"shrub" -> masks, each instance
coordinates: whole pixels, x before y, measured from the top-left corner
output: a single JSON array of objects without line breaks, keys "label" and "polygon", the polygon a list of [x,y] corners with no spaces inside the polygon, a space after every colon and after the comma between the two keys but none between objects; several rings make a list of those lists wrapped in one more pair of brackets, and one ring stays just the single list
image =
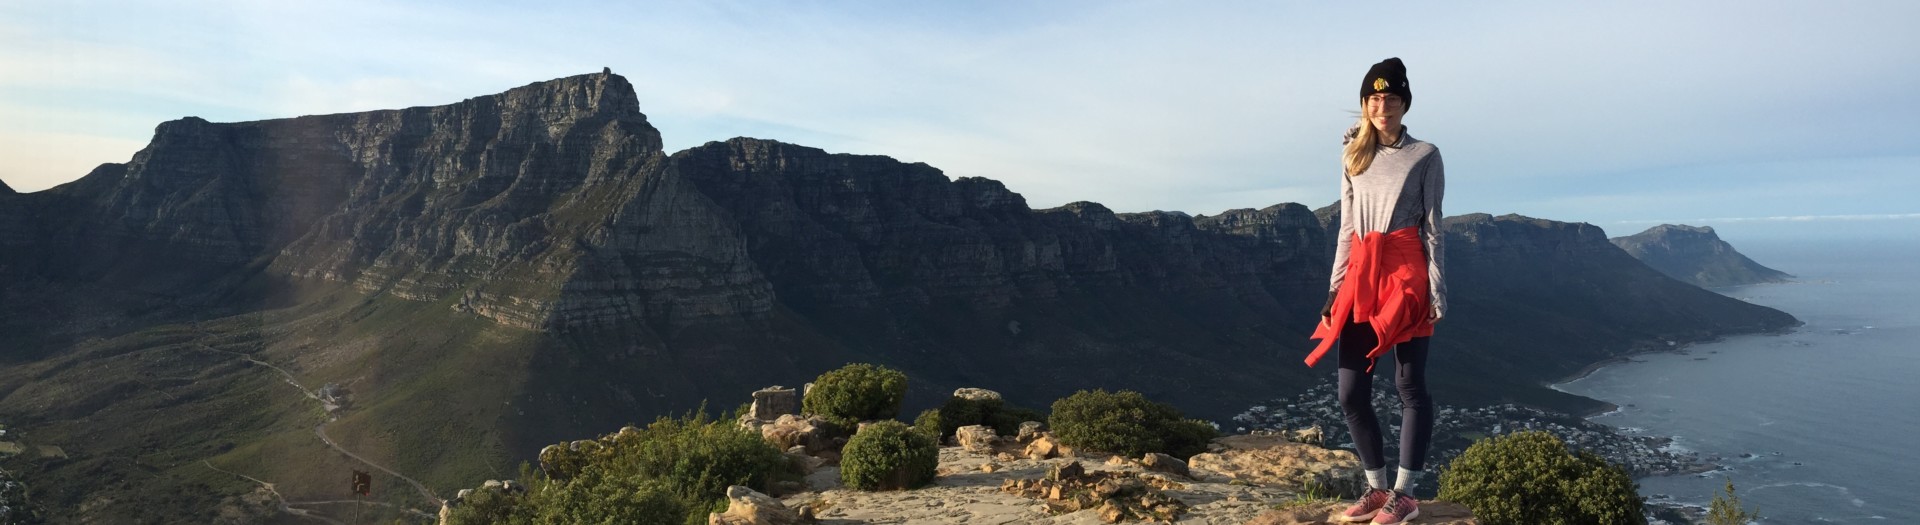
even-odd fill
[{"label": "shrub", "polygon": [[724,500],[727,486],[742,485],[765,491],[775,479],[798,478],[784,454],[765,441],[759,434],[742,428],[730,421],[710,420],[703,412],[691,417],[676,419],[663,417],[639,432],[624,431],[614,435],[612,452],[604,468],[612,475],[628,475],[661,481],[687,499],[690,506],[701,507],[714,500]]},{"label": "shrub", "polygon": [[1165,453],[1181,458],[1187,458],[1207,451],[1208,446],[1212,439],[1218,437],[1218,430],[1209,422],[1196,419],[1184,419],[1174,423],[1167,428],[1165,442]]},{"label": "shrub", "polygon": [[[1045,416],[1037,411],[1030,409],[1009,406],[999,399],[972,400],[959,397],[952,397],[938,409],[938,422],[941,437],[952,436],[957,428],[974,425],[986,425],[993,428],[998,435],[1006,436],[1015,435],[1021,423],[1028,421],[1045,421]],[[916,418],[916,425],[920,424],[920,420]]]},{"label": "shrub", "polygon": [[448,524],[453,525],[511,524],[521,524],[532,523],[534,515],[538,512],[528,499],[493,490],[478,490],[462,500],[450,509]]},{"label": "shrub", "polygon": [[569,482],[554,481],[537,476],[529,468],[522,468],[522,478],[531,481],[525,495],[516,495],[497,490],[476,491],[450,510],[449,525],[553,525],[579,523],[646,523],[705,522],[706,513],[691,514],[686,503],[661,481],[629,476],[606,476],[604,470],[589,471],[585,477]]},{"label": "shrub", "polygon": [[1745,525],[1760,518],[1759,513],[1746,511],[1736,493],[1733,483],[1729,477],[1723,493],[1717,494],[1711,502],[1706,518],[1709,525]]},{"label": "shrub", "polygon": [[928,409],[921,412],[914,420],[913,429],[935,439],[936,443],[945,436],[940,409]]},{"label": "shrub", "polygon": [[726,506],[726,487],[738,484],[766,492],[772,481],[800,478],[787,457],[755,433],[732,423],[731,419],[713,420],[703,412],[679,418],[662,417],[643,429],[631,427],[591,440],[551,447],[540,454],[549,471],[541,474],[523,466],[521,477],[529,487],[526,496],[508,496],[495,491],[477,491],[454,510],[456,524],[500,523],[536,525],[570,523],[706,523],[708,511]]},{"label": "shrub", "polygon": [[903,373],[884,367],[860,363],[855,363],[823,374],[817,378],[803,399],[803,410],[808,413],[821,415],[846,425],[861,421],[892,419],[898,415],[906,391],[907,379]]},{"label": "shrub", "polygon": [[933,438],[900,422],[889,420],[871,424],[854,435],[842,450],[840,477],[845,486],[863,490],[913,489],[926,485],[935,477],[938,461],[938,446]]},{"label": "shrub", "polygon": [[584,483],[567,483],[552,490],[530,493],[539,511],[532,523],[538,525],[584,523],[705,523],[707,515],[703,506],[697,514],[689,512],[689,503],[664,482],[632,476],[606,476]]},{"label": "shrub", "polygon": [[1531,523],[1645,524],[1644,503],[1637,493],[1637,486],[1625,470],[1588,451],[1569,452],[1568,446],[1551,434],[1544,432],[1524,432],[1504,436],[1488,438],[1475,443],[1453,461],[1440,477],[1440,499],[1454,501],[1468,506],[1482,522],[1491,525]]},{"label": "shrub", "polygon": [[1054,402],[1048,422],[1055,435],[1067,446],[1134,457],[1150,452],[1161,452],[1184,459],[1205,451],[1207,442],[1216,435],[1211,425],[1193,420],[1185,420],[1177,410],[1168,405],[1150,401],[1137,392],[1123,391],[1111,393],[1099,389],[1090,391],[1083,390]]}]

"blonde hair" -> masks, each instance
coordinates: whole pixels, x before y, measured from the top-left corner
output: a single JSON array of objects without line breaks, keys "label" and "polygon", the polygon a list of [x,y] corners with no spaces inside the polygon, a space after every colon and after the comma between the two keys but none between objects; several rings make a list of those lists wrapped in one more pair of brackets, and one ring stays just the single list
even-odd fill
[{"label": "blonde hair", "polygon": [[1378,131],[1371,122],[1368,106],[1363,102],[1359,122],[1345,145],[1342,157],[1346,176],[1356,176],[1365,172],[1370,166],[1375,157],[1380,140]]}]

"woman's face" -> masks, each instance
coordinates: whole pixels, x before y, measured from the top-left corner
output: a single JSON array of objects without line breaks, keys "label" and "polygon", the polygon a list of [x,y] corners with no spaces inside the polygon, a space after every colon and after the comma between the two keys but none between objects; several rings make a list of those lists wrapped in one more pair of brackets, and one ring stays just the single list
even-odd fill
[{"label": "woman's face", "polygon": [[1376,129],[1385,132],[1398,133],[1406,107],[1404,98],[1398,95],[1389,93],[1376,93],[1369,96],[1365,101],[1365,109],[1369,122],[1373,124]]}]

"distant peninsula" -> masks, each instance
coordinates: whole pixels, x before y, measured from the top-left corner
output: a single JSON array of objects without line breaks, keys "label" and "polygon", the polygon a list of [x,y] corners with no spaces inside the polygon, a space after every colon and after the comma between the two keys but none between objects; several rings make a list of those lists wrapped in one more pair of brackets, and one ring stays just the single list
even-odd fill
[{"label": "distant peninsula", "polygon": [[1761,265],[1742,254],[1729,244],[1720,239],[1711,227],[1663,224],[1634,235],[1611,238],[1611,242],[1650,267],[1673,278],[1705,288],[1787,281],[1791,275]]}]

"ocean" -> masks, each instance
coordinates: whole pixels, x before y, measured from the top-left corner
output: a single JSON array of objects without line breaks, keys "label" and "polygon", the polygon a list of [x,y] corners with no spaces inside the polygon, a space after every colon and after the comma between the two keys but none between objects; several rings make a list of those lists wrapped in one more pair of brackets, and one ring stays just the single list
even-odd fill
[{"label": "ocean", "polygon": [[1920,519],[1920,402],[1920,257],[1920,239],[1892,241],[1734,241],[1735,247],[1761,264],[1796,275],[1794,282],[1716,289],[1725,295],[1786,311],[1806,323],[1789,334],[1740,336],[1684,348],[1680,352],[1639,355],[1555,388],[1620,405],[1620,409],[1591,419],[1632,432],[1673,437],[1673,446],[1713,459],[1725,468],[1713,473],[1639,478],[1641,494],[1656,501],[1705,506],[1730,477],[1745,507],[1760,512],[1764,523],[1815,523],[1912,522]]}]

